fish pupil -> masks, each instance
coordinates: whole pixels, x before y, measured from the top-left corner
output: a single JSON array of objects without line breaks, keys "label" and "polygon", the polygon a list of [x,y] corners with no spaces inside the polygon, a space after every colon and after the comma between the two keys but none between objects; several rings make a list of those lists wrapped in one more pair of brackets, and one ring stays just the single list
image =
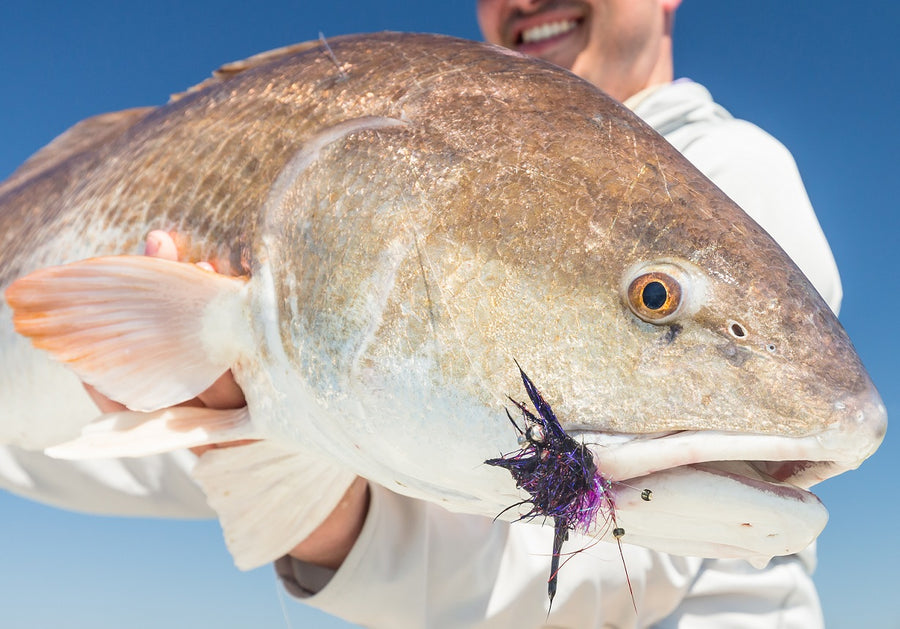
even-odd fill
[{"label": "fish pupil", "polygon": [[657,281],[652,281],[645,286],[641,294],[643,303],[649,310],[658,310],[665,304],[668,296],[667,290],[661,282]]}]

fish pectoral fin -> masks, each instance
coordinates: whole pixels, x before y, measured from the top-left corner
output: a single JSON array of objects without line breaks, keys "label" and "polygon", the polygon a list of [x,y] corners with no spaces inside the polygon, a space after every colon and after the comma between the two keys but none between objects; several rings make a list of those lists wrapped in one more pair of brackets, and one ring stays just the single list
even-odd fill
[{"label": "fish pectoral fin", "polygon": [[237,339],[241,336],[232,321],[240,321],[246,279],[222,276],[194,265],[145,256],[112,256],[85,260],[66,265],[38,270],[14,282],[6,291],[16,331],[73,369],[76,374],[103,394],[137,411],[153,411],[192,399],[215,382],[241,355]]},{"label": "fish pectoral fin", "polygon": [[104,414],[83,428],[80,436],[73,440],[46,449],[45,453],[54,458],[76,460],[103,458],[141,457],[175,450],[248,439],[256,439],[260,437],[253,429],[247,408],[222,410],[200,407],[180,406],[149,413],[126,411]]},{"label": "fish pectoral fin", "polygon": [[287,449],[270,441],[260,441],[250,444],[212,450],[202,454],[192,473],[206,494],[208,503],[218,514],[226,543],[237,567],[243,570],[249,570],[271,562],[285,555],[314,531],[338,505],[356,477],[355,473],[319,455]]}]

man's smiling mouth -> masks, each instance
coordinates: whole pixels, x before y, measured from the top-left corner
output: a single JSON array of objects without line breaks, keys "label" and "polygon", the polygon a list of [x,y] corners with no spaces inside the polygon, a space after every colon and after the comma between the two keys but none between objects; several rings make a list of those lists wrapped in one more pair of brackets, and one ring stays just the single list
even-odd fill
[{"label": "man's smiling mouth", "polygon": [[567,20],[559,20],[538,25],[522,30],[517,37],[516,45],[539,43],[568,33],[574,30],[578,26],[579,20],[569,19]]}]

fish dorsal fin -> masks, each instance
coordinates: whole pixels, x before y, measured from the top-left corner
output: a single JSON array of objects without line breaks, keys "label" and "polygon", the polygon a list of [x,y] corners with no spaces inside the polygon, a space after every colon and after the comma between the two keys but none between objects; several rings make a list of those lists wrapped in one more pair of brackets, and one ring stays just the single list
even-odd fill
[{"label": "fish dorsal fin", "polygon": [[17,186],[29,179],[49,170],[76,155],[87,152],[106,143],[133,126],[156,108],[152,107],[141,107],[106,113],[94,116],[81,121],[69,128],[31,156],[4,182],[0,186],[0,193],[7,189]]},{"label": "fish dorsal fin", "polygon": [[[96,115],[76,123],[30,157],[4,181],[0,185],[0,194],[51,168],[80,153],[86,152],[102,145],[133,126],[157,107],[149,106],[128,109]],[[285,46],[256,54],[245,59],[224,64],[213,72],[212,76],[193,86],[170,96],[169,102],[175,102],[188,95],[214,85],[222,83],[243,72],[290,55],[323,46],[323,40],[319,39]]]},{"label": "fish dorsal fin", "polygon": [[213,72],[211,77],[181,92],[171,95],[169,102],[175,102],[188,95],[214,85],[224,82],[241,73],[279,59],[323,45],[323,40],[313,40],[290,45],[259,53],[245,59],[224,64]]}]

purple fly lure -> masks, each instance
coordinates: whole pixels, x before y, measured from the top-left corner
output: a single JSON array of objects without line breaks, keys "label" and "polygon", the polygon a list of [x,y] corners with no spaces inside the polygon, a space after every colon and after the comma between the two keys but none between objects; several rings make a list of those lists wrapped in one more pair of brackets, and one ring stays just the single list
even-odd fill
[{"label": "purple fly lure", "polygon": [[[523,414],[525,429],[521,428],[507,411],[508,418],[519,435],[520,450],[484,462],[489,465],[505,468],[511,473],[518,487],[527,492],[531,497],[508,508],[513,508],[526,503],[532,508],[519,519],[528,520],[541,516],[553,519],[555,529],[548,592],[551,607],[556,591],[562,545],[568,538],[570,531],[588,532],[598,515],[615,524],[614,505],[610,491],[612,483],[599,474],[591,452],[584,444],[580,444],[563,430],[553,411],[532,382],[517,363],[527,393],[537,413],[533,414],[525,405],[510,398]],[[625,532],[616,528],[613,532],[617,539]]]}]

